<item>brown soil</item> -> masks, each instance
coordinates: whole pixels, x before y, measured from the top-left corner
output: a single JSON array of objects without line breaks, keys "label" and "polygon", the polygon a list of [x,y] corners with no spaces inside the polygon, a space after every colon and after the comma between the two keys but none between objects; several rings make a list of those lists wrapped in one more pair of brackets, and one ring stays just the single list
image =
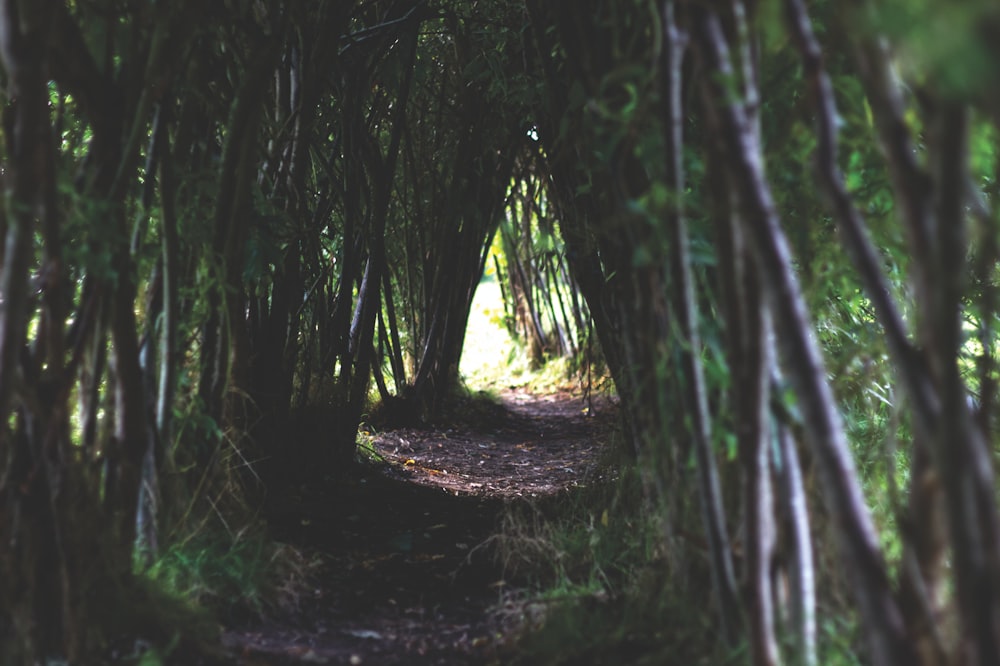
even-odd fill
[{"label": "brown soil", "polygon": [[233,663],[248,666],[300,664],[476,664],[509,662],[515,655],[494,609],[510,588],[489,546],[501,512],[507,503],[555,494],[582,482],[593,469],[616,410],[607,400],[592,414],[580,399],[567,394],[536,396],[513,389],[504,393],[500,405],[473,408],[447,425],[389,430],[371,435],[373,449],[387,464],[373,466],[362,476],[327,487],[304,487],[274,503],[269,517],[277,538],[319,555],[322,562],[314,588],[291,609],[262,620],[235,623],[224,632],[224,643]]}]

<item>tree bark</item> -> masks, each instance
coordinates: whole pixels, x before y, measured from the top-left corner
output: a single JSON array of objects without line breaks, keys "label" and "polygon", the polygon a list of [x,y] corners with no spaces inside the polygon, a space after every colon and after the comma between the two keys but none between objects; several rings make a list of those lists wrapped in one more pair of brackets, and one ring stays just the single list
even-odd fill
[{"label": "tree bark", "polygon": [[789,609],[792,661],[795,666],[816,666],[818,662],[817,655],[815,570],[806,493],[802,477],[802,470],[791,427],[775,417],[778,442],[780,471],[777,475],[779,488],[777,495],[785,517],[788,548],[791,552],[788,563]]},{"label": "tree bark", "polygon": [[[8,158],[5,164],[6,237],[0,279],[0,582],[0,662],[26,666],[53,658],[77,659],[82,640],[79,601],[81,581],[74,566],[75,520],[77,480],[68,451],[68,393],[74,372],[64,369],[65,319],[65,277],[56,205],[55,156],[50,123],[46,48],[52,28],[54,3],[5,0],[0,3],[0,62],[6,75],[5,145]],[[33,236],[37,231],[43,240],[38,282],[30,286],[28,273],[37,258]],[[39,308],[37,336],[30,349],[25,345],[32,302]],[[97,506],[83,502],[83,506],[92,510]]]},{"label": "tree bark", "polygon": [[807,435],[816,457],[829,510],[840,527],[838,539],[844,563],[853,577],[853,590],[876,664],[912,664],[915,656],[906,638],[900,609],[893,596],[874,526],[868,511],[834,399],[826,378],[821,355],[811,330],[802,293],[792,267],[790,254],[764,174],[760,148],[742,107],[733,101],[723,82],[731,79],[728,48],[716,15],[703,7],[692,8],[694,39],[707,74],[702,84],[711,108],[710,123],[728,155],[731,178],[738,191],[744,229],[751,246],[778,332],[786,370],[796,389],[802,407]]},{"label": "tree bark", "polygon": [[682,75],[681,65],[686,48],[687,36],[681,33],[676,21],[674,2],[667,0],[663,5],[663,78],[665,98],[665,127],[666,183],[673,195],[666,222],[670,235],[670,261],[673,268],[673,295],[681,335],[683,379],[686,406],[692,422],[693,443],[698,464],[698,483],[703,522],[708,544],[713,584],[721,617],[723,635],[731,645],[737,644],[742,633],[739,596],[737,592],[718,473],[712,444],[711,425],[707,391],[701,359],[702,348],[687,225],[683,205],[684,181],[683,160],[683,122],[685,117],[681,101]]},{"label": "tree bark", "polygon": [[940,391],[941,416],[935,436],[936,461],[944,484],[952,541],[956,582],[966,644],[964,658],[982,665],[1000,663],[1000,549],[992,455],[969,410],[966,388],[958,364],[963,341],[961,312],[966,278],[965,261],[966,249],[965,194],[968,134],[968,110],[956,103],[942,101],[936,117],[937,145],[934,179],[936,186],[936,219],[932,293],[927,321],[929,325],[927,340],[931,372]]}]

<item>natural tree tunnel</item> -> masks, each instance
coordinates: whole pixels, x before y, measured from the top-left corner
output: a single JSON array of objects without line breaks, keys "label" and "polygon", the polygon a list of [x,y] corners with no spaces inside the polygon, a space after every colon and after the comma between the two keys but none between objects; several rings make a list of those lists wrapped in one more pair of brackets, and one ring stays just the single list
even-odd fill
[{"label": "natural tree tunnel", "polygon": [[1000,664],[1000,519],[997,512],[998,186],[1000,11],[990,0],[813,0],[577,0],[311,0],[0,0],[0,184],[0,664],[558,663],[951,664]]}]

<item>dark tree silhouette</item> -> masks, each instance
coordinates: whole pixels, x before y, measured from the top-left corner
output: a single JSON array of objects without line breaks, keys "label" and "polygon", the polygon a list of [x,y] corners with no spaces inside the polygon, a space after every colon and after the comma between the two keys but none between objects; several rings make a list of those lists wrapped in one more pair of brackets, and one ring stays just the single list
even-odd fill
[{"label": "dark tree silhouette", "polygon": [[[0,662],[101,661],[115,637],[146,632],[144,570],[166,546],[210,525],[249,524],[274,487],[306,476],[331,484],[351,481],[360,425],[376,401],[408,419],[435,418],[462,392],[459,364],[474,294],[490,260],[504,289],[511,333],[524,337],[535,365],[564,353],[588,371],[602,358],[621,404],[630,462],[641,471],[646,505],[659,511],[667,573],[681,588],[703,572],[713,582],[711,603],[728,646],[747,644],[754,664],[818,663],[817,600],[846,585],[859,621],[875,664],[993,664],[1000,661],[1000,537],[995,478],[997,187],[996,7],[984,1],[924,3],[898,15],[898,3],[692,2],[360,0],[109,3],[98,0],[0,0],[2,91],[0,262]],[[856,434],[862,425],[890,413],[875,443]],[[885,405],[863,413],[856,405],[874,394]],[[871,498],[885,489],[896,504],[887,511]]]}]

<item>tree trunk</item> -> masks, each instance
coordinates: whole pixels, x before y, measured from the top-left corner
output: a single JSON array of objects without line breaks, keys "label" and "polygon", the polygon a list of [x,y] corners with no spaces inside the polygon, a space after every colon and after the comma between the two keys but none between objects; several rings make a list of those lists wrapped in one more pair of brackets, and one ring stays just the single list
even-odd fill
[{"label": "tree trunk", "polygon": [[668,0],[663,5],[664,37],[664,90],[666,101],[665,135],[666,183],[673,195],[666,222],[670,235],[670,262],[673,267],[673,294],[681,336],[681,352],[686,411],[691,418],[693,443],[698,464],[698,483],[704,527],[708,543],[713,584],[721,617],[723,635],[731,645],[736,644],[742,633],[739,596],[737,592],[718,473],[712,442],[708,396],[701,359],[702,347],[687,224],[683,207],[684,177],[682,156],[683,150],[682,63],[685,51],[686,36],[680,32],[674,16],[674,3]]},{"label": "tree trunk", "polygon": [[[23,3],[9,0],[0,3],[0,59],[7,77],[7,106],[4,129],[8,160],[5,164],[7,228],[0,282],[3,310],[0,320],[0,588],[0,662],[27,666],[51,659],[79,659],[84,642],[87,611],[82,572],[100,579],[100,563],[78,538],[86,531],[78,516],[99,515],[96,499],[84,493],[70,448],[68,401],[75,368],[64,369],[66,281],[56,203],[54,146],[51,134],[45,51],[53,21],[53,2]],[[43,241],[38,283],[29,287],[28,275],[36,257],[33,236],[37,231]],[[39,306],[37,338],[31,348],[25,346],[31,301]],[[85,535],[98,542],[103,535],[98,530]]]},{"label": "tree trunk", "polygon": [[844,563],[853,577],[853,590],[876,664],[909,664],[916,658],[904,632],[901,610],[893,596],[875,530],[864,499],[837,408],[807,316],[805,303],[792,267],[790,253],[763,172],[760,148],[742,107],[734,101],[722,82],[732,79],[728,49],[717,16],[700,6],[693,11],[694,42],[708,75],[704,80],[704,91],[711,109],[710,124],[727,154],[732,181],[738,191],[744,230],[751,246],[773,316],[787,373],[798,393],[808,438],[815,452],[828,506],[839,527],[838,538]]},{"label": "tree trunk", "polygon": [[815,571],[806,493],[803,484],[801,467],[791,427],[776,417],[774,423],[777,430],[778,448],[778,503],[784,518],[787,547],[788,600],[792,661],[795,666],[817,666],[817,656]]}]

